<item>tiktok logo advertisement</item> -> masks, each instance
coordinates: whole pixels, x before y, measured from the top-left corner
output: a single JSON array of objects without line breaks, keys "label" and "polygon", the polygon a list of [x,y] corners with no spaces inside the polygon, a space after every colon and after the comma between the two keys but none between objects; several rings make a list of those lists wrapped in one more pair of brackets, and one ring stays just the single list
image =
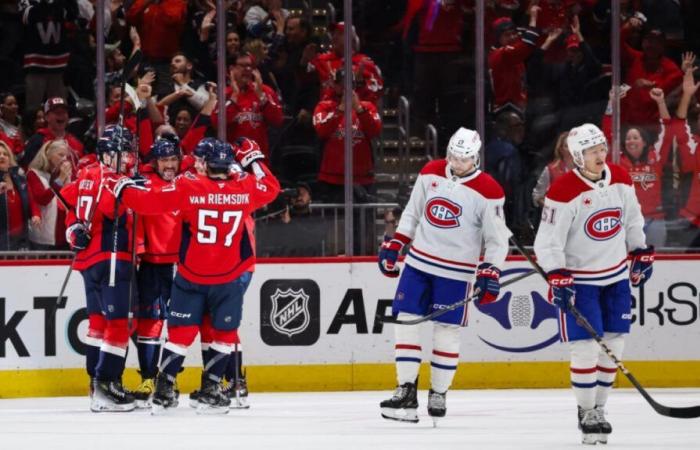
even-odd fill
[{"label": "tiktok logo advertisement", "polygon": [[272,279],[267,281],[262,285],[260,293],[260,330],[262,341],[271,346],[309,346],[314,344],[318,341],[320,334],[320,290],[318,284],[310,279]]}]

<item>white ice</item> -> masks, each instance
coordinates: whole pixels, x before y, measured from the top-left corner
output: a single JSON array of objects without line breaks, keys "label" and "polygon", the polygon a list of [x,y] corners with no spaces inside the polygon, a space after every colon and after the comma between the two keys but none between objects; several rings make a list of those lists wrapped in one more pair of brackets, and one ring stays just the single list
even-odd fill
[{"label": "white ice", "polygon": [[[269,449],[281,450],[392,449],[410,450],[417,449],[441,450],[450,449],[556,449],[581,448],[572,391],[563,390],[473,390],[448,392],[448,415],[435,429],[426,413],[427,391],[419,392],[420,423],[412,424],[387,421],[380,417],[378,403],[388,396],[389,392],[274,393],[252,393],[250,410],[233,410],[225,416],[198,416],[187,405],[186,396],[182,395],[180,406],[167,416],[152,416],[146,411],[95,414],[88,411],[88,398],[0,399],[0,449],[75,450],[79,449],[112,450],[237,449],[246,450]],[[618,449],[700,449],[700,419],[683,420],[663,417],[654,412],[636,391],[620,389],[613,392],[608,404],[609,418],[614,428],[607,447]],[[660,402],[673,406],[700,405],[700,389],[652,389],[650,394]]]}]

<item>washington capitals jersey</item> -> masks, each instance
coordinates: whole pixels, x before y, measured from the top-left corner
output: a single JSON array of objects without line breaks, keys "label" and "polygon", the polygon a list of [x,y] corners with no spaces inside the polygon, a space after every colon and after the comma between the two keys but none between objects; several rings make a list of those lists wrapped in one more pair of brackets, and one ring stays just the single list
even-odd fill
[{"label": "washington capitals jersey", "polygon": [[534,245],[534,249],[539,262],[545,271],[565,268],[571,271],[576,283],[605,286],[629,277],[627,261],[628,251],[646,247],[646,238],[643,230],[644,220],[630,175],[620,166],[607,164],[602,179],[594,182],[587,179],[576,169],[557,179],[547,193],[540,224]]},{"label": "washington capitals jersey", "polygon": [[184,278],[194,283],[209,285],[226,283],[235,279],[251,267],[254,262],[252,243],[245,225],[247,219],[254,210],[276,199],[280,189],[279,181],[265,168],[266,176],[259,179],[246,173],[237,174],[226,180],[212,179],[206,176],[193,174],[186,172],[165,187],[143,190],[127,189],[123,196],[123,202],[140,214],[158,215],[171,211],[179,210],[183,221],[183,228],[179,254],[178,273]]},{"label": "washington capitals jersey", "polygon": [[[176,263],[178,259],[182,229],[181,215],[179,211],[173,211],[160,215],[145,215],[139,218],[143,220],[137,222],[143,229],[145,250],[141,260],[152,263],[161,264]],[[165,181],[156,172],[146,173],[146,186],[158,189],[170,184],[170,182]]]},{"label": "washington capitals jersey", "polygon": [[400,239],[413,240],[405,260],[406,264],[424,272],[447,278],[468,281],[472,279],[479,261],[483,240],[485,247],[483,260],[501,268],[508,252],[508,239],[511,234],[506,226],[503,214],[504,193],[500,185],[490,176],[478,170],[463,178],[453,176],[445,159],[428,162],[420,173],[399,224],[396,235]]}]

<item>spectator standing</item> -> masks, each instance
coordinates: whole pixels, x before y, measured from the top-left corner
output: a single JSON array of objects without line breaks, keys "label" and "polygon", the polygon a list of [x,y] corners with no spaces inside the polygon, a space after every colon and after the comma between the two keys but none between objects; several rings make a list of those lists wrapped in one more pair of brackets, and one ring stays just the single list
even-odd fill
[{"label": "spectator standing", "polygon": [[194,64],[190,58],[183,53],[179,52],[172,58],[170,66],[171,82],[169,89],[168,94],[158,102],[158,106],[169,105],[169,109],[177,111],[185,107],[189,107],[196,112],[200,111],[208,98],[205,79],[195,78]]},{"label": "spectator standing", "polygon": [[244,22],[248,36],[255,38],[271,39],[277,27],[282,26],[289,15],[288,11],[282,8],[282,0],[256,0],[250,8],[245,12]]},{"label": "spectator standing", "polygon": [[32,225],[39,225],[41,213],[36,205],[32,200],[28,189],[26,179],[22,171],[17,165],[14,155],[8,145],[0,140],[0,251],[28,249],[28,225],[31,221]]},{"label": "spectator standing", "polygon": [[549,188],[556,179],[573,169],[574,165],[572,157],[568,149],[567,140],[568,132],[562,132],[558,138],[555,147],[553,160],[544,168],[539,177],[536,185],[532,192],[533,204],[539,208],[543,207],[545,196]]},{"label": "spectator standing", "polygon": [[66,210],[56,197],[55,193],[59,191],[73,179],[73,166],[69,158],[70,151],[64,140],[47,141],[41,148],[31,163],[26,177],[31,197],[40,209],[41,213],[41,223],[29,227],[29,239],[31,248],[39,250],[68,249],[65,234],[66,228],[65,224]]},{"label": "spectator standing", "polygon": [[52,1],[26,0],[20,0],[20,8],[22,15],[24,51],[24,61],[26,93],[25,105],[28,110],[39,107],[45,98],[56,97],[66,98],[66,87],[63,80],[64,73],[70,56],[70,49],[65,24],[75,20],[79,14],[76,0],[56,0]]},{"label": "spectator standing", "polygon": [[15,154],[21,153],[24,145],[24,141],[19,110],[19,106],[16,97],[10,93],[2,93],[0,96],[0,133],[4,134],[7,139],[3,139],[10,147]]}]

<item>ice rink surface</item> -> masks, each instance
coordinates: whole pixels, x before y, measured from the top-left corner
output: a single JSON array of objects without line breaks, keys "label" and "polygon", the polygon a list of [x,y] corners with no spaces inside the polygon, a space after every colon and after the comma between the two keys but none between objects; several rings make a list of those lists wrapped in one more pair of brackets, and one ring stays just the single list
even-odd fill
[{"label": "ice rink surface", "polygon": [[[447,417],[435,429],[426,413],[427,391],[419,391],[420,423],[410,424],[387,421],[380,417],[378,403],[389,396],[389,392],[359,392],[250,394],[250,410],[231,410],[229,414],[220,416],[199,416],[187,406],[187,397],[183,394],[179,407],[166,416],[151,416],[148,411],[94,414],[88,411],[88,398],[0,399],[0,450],[29,449],[53,450],[68,449],[115,450],[154,449],[172,450],[225,449],[326,450],[345,449],[396,450],[491,449],[555,449],[582,448],[575,418],[576,409],[571,390],[471,390],[449,392]],[[656,414],[636,390],[613,390],[608,407],[609,417],[614,429],[607,448],[626,449],[700,449],[700,419],[683,420],[667,418]],[[672,406],[700,405],[700,389],[652,389],[651,393],[659,402]]]}]

